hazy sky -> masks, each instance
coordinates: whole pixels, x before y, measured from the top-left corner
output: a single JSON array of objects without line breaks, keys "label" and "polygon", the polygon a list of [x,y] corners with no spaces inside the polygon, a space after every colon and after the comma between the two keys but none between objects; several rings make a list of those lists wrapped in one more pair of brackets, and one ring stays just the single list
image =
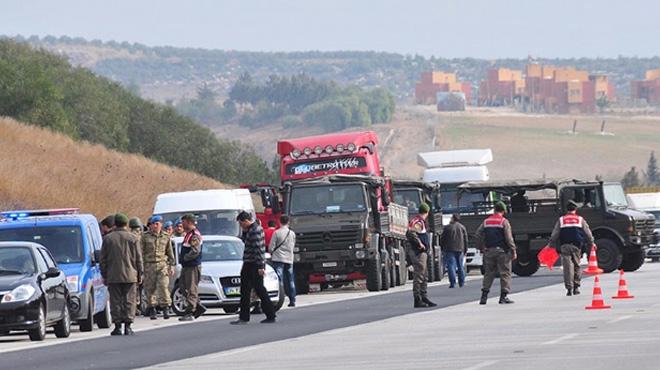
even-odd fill
[{"label": "hazy sky", "polygon": [[525,57],[529,54],[542,57],[582,57],[651,56],[660,55],[660,2],[653,0],[447,0],[280,0],[199,0],[0,0],[0,35],[67,35],[95,39],[137,42],[149,45],[162,45],[260,51],[329,50],[371,50],[451,57]]}]

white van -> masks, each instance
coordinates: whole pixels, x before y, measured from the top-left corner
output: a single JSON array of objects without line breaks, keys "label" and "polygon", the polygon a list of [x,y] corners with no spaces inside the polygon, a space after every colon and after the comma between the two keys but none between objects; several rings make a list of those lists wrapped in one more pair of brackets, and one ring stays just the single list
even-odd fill
[{"label": "white van", "polygon": [[157,198],[154,208],[153,215],[162,215],[165,221],[175,221],[188,212],[197,216],[197,226],[202,235],[209,235],[240,236],[240,229],[236,218],[239,212],[246,211],[255,216],[255,209],[250,192],[246,189],[220,189],[216,190],[203,190],[160,194]]}]

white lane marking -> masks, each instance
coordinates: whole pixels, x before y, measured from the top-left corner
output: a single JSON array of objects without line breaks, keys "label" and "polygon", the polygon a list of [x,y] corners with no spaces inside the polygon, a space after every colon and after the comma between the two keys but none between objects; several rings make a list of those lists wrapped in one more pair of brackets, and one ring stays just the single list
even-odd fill
[{"label": "white lane marking", "polygon": [[611,320],[606,323],[610,324],[616,323],[618,322],[632,318],[632,316],[621,316],[621,317]]},{"label": "white lane marking", "polygon": [[553,340],[542,343],[544,345],[552,345],[557,344],[563,341],[571,339],[579,335],[578,333],[571,333],[558,338]]},{"label": "white lane marking", "polygon": [[462,369],[465,370],[476,370],[484,368],[495,364],[499,362],[499,360],[489,360],[477,364],[473,366],[466,368]]}]

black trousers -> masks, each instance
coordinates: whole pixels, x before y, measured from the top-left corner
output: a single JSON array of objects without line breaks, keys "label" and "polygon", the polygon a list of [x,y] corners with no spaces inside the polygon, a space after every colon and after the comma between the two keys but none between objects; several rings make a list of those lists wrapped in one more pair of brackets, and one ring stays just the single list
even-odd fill
[{"label": "black trousers", "polygon": [[240,302],[241,302],[239,318],[243,321],[250,321],[250,314],[251,292],[254,289],[261,302],[261,306],[267,318],[275,318],[275,310],[264,284],[264,278],[257,273],[260,266],[253,263],[244,262],[241,271],[241,285],[240,290],[241,298]]}]

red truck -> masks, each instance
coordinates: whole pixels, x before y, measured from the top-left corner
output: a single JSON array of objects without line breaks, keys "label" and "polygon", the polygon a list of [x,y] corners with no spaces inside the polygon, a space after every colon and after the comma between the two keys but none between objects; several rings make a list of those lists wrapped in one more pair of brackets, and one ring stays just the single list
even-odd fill
[{"label": "red truck", "polygon": [[283,212],[291,217],[291,227],[298,234],[295,258],[298,291],[307,292],[310,283],[335,286],[356,280],[367,279],[367,289],[374,291],[405,283],[407,276],[405,246],[405,231],[407,224],[407,209],[392,202],[392,185],[390,179],[384,176],[377,153],[378,137],[373,131],[331,134],[279,141],[277,145],[278,154],[281,159],[281,186],[277,188],[263,184],[249,187],[252,192],[260,195],[264,210],[257,214],[262,223],[274,220]]}]

